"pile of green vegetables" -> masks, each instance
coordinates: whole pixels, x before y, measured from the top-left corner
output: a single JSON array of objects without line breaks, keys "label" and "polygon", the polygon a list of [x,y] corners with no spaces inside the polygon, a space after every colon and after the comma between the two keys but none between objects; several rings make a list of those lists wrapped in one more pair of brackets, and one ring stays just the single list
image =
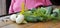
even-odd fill
[{"label": "pile of green vegetables", "polygon": [[42,22],[55,20],[60,20],[60,9],[56,8],[54,9],[51,7],[42,7],[40,8],[34,8],[28,11],[27,9],[24,13],[23,13],[26,21],[29,22]]}]

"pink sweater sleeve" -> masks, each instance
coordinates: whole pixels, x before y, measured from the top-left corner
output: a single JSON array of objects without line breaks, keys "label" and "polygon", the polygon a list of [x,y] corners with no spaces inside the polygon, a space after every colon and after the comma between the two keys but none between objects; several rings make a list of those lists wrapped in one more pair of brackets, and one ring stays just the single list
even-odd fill
[{"label": "pink sweater sleeve", "polygon": [[11,0],[11,4],[9,10],[9,14],[14,13],[13,9],[13,5],[15,1],[16,0]]}]

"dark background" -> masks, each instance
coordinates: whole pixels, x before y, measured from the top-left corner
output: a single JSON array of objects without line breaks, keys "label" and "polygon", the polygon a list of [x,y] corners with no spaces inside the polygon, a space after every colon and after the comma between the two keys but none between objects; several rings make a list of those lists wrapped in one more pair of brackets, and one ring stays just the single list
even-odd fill
[{"label": "dark background", "polygon": [[60,4],[60,0],[50,0],[53,5],[59,6]]},{"label": "dark background", "polygon": [[6,0],[6,13],[8,14],[10,3],[11,5],[11,0]]}]

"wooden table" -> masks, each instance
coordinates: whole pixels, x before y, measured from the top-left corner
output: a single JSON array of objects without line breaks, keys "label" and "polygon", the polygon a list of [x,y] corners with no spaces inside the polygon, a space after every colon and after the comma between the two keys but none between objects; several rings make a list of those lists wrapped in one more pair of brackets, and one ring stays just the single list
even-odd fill
[{"label": "wooden table", "polygon": [[[9,19],[6,19],[2,18],[5,20],[0,19],[0,28],[60,28],[60,22],[56,22],[56,23],[49,21],[51,22],[45,22],[33,23],[21,24],[19,25],[13,22]],[[6,22],[6,20],[7,20],[7,21]]]},{"label": "wooden table", "polygon": [[60,23],[59,22],[57,23],[48,22],[44,23],[40,22],[38,23],[34,23],[22,24],[19,25],[10,21],[8,22],[0,22],[0,28],[60,28]]}]

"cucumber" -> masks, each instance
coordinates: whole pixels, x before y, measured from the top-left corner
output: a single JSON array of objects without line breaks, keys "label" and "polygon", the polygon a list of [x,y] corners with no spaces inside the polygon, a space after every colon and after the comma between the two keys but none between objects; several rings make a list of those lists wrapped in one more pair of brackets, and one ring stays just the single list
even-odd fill
[{"label": "cucumber", "polygon": [[37,17],[38,22],[44,21],[44,18],[42,17]]},{"label": "cucumber", "polygon": [[37,19],[35,17],[31,16],[27,16],[26,18],[25,16],[25,20],[28,22],[37,22]]}]

